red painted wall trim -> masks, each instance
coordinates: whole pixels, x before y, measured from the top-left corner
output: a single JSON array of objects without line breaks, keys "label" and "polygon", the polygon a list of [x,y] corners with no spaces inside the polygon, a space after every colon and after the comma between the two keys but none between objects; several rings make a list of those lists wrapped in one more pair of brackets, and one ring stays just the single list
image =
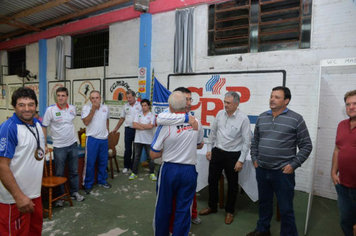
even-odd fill
[{"label": "red painted wall trim", "polygon": [[[94,30],[98,28],[102,28],[116,22],[131,20],[140,16],[141,12],[134,11],[133,6],[129,6],[131,7],[121,9],[100,15],[74,22],[68,23],[68,24],[52,28],[42,32],[36,33],[12,40],[3,42],[0,43],[0,50],[5,50],[37,42],[42,39],[48,39],[53,38],[60,35],[71,35],[79,33],[85,31]],[[202,4],[210,2],[221,2],[221,0],[217,1],[218,0],[157,0],[150,3],[149,13],[154,14],[171,11],[177,8],[181,8],[196,5]]]}]

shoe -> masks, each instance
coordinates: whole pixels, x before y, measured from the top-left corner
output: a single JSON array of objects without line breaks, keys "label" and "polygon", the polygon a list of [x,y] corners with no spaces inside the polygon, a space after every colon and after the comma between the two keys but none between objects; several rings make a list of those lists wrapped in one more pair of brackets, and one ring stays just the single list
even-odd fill
[{"label": "shoe", "polygon": [[129,180],[133,180],[139,176],[137,175],[133,173],[132,173],[129,178]]},{"label": "shoe", "polygon": [[202,220],[198,217],[194,218],[193,219],[192,217],[191,222],[198,225],[202,223]]},{"label": "shoe", "polygon": [[234,215],[230,213],[226,213],[225,222],[225,224],[229,225],[230,224],[234,221]]},{"label": "shoe", "polygon": [[79,202],[81,202],[85,200],[84,196],[80,195],[78,192],[74,192],[71,196],[71,199],[76,200]]},{"label": "shoe", "polygon": [[209,207],[204,208],[203,210],[199,211],[199,215],[208,215],[212,213],[216,213],[217,211],[218,210],[213,210]]},{"label": "shoe", "polygon": [[127,174],[128,172],[128,168],[124,168],[122,171],[123,174]]},{"label": "shoe", "polygon": [[92,190],[92,188],[85,188],[84,190],[86,194],[90,194]]},{"label": "shoe", "polygon": [[62,207],[64,204],[64,200],[57,200],[54,205],[56,207]]},{"label": "shoe", "polygon": [[157,181],[157,178],[153,172],[151,175],[150,173],[150,179],[153,181]]},{"label": "shoe", "polygon": [[261,232],[256,230],[252,232],[251,232],[245,236],[271,236],[271,235],[270,231],[265,232]]},{"label": "shoe", "polygon": [[106,182],[105,184],[98,184],[98,186],[108,189],[112,187],[111,184],[110,184]]}]

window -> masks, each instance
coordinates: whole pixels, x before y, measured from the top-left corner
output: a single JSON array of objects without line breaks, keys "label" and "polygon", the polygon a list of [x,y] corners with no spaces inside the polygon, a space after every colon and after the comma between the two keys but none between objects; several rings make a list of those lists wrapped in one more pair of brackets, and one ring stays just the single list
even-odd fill
[{"label": "window", "polygon": [[208,56],[242,53],[297,49],[310,48],[311,10],[313,0],[234,0],[226,2],[215,4],[209,6],[208,51]]},{"label": "window", "polygon": [[8,75],[17,75],[17,72],[21,70],[25,70],[26,68],[26,48],[22,48],[20,49],[15,50],[11,51],[8,51]]},{"label": "window", "polygon": [[105,56],[105,62],[108,63],[109,37],[109,30],[104,30],[106,31],[95,32],[88,34],[73,36],[72,40],[73,46],[73,63],[72,68],[76,69],[77,68],[83,68],[104,66],[104,54]]}]

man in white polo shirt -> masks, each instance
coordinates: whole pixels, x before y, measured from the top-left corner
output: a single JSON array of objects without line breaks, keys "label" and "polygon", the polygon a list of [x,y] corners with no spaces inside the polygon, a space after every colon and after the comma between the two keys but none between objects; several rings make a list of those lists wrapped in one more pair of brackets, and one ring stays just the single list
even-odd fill
[{"label": "man in white polo shirt", "polygon": [[20,88],[13,93],[11,105],[13,106],[15,113],[10,118],[0,125],[0,224],[0,235],[23,235],[36,236],[42,234],[43,211],[42,207],[41,194],[42,179],[45,151],[44,137],[39,120],[34,118],[38,102],[35,92],[29,88]]},{"label": "man in white polo shirt", "polygon": [[98,159],[97,176],[97,181],[98,185],[107,189],[112,187],[106,180],[108,177],[106,169],[108,161],[108,137],[109,121],[110,115],[109,108],[105,105],[101,104],[101,96],[99,91],[93,90],[90,94],[91,105],[85,105],[82,110],[82,116],[83,123],[87,126],[86,131],[87,140],[86,143],[86,163],[84,171],[84,185],[85,191],[88,195],[92,191],[95,175],[95,164]]},{"label": "man in white polo shirt", "polygon": [[[77,139],[75,134],[75,130],[73,122],[76,116],[76,107],[67,103],[68,99],[68,89],[64,87],[59,87],[56,91],[56,95],[57,103],[48,107],[43,118],[42,125],[43,123],[43,131],[46,138],[47,136],[47,127],[50,126],[51,130],[51,134],[53,141],[53,146],[55,165],[55,176],[64,176],[65,165],[67,161],[69,172],[70,192],[71,198],[80,202],[84,200],[84,197],[78,193],[79,186],[78,167],[78,152]],[[64,200],[57,200],[54,206],[63,206]],[[60,195],[64,193],[64,186],[62,185]],[[46,143],[46,152],[47,150],[47,139],[45,139]]]},{"label": "man in white polo shirt", "polygon": [[[190,210],[196,189],[197,181],[196,162],[197,148],[202,148],[203,144],[203,130],[201,124],[198,125],[198,131],[195,131],[190,124],[185,123],[181,125],[159,126],[156,131],[151,147],[151,158],[158,158],[162,156],[162,165],[160,170],[158,183],[156,207],[154,219],[154,226],[155,236],[169,235],[169,223],[173,205],[173,198],[176,197],[176,210],[172,235],[188,235],[191,223],[191,210]],[[168,100],[171,112],[185,114],[186,102],[186,96],[181,91],[175,91],[170,96]]]},{"label": "man in white polo shirt", "polygon": [[157,178],[154,173],[155,169],[154,161],[151,159],[149,154],[150,150],[150,146],[152,142],[153,138],[153,130],[155,122],[155,116],[150,111],[150,100],[146,99],[141,100],[142,112],[136,115],[133,122],[133,126],[136,130],[135,138],[134,143],[135,151],[135,155],[132,172],[133,172],[128,179],[132,180],[138,177],[138,169],[143,148],[145,149],[149,162],[150,179],[156,182]]},{"label": "man in white polo shirt", "polygon": [[130,89],[126,91],[126,96],[128,103],[125,104],[121,112],[121,117],[118,123],[115,128],[112,132],[115,133],[117,132],[123,123],[124,123],[125,127],[125,132],[124,141],[125,145],[124,158],[124,168],[121,172],[125,174],[130,170],[128,169],[132,169],[133,162],[132,157],[132,145],[135,138],[135,130],[133,127],[133,121],[135,117],[136,114],[141,112],[142,108],[140,102],[136,101],[135,95],[136,96],[135,92]]}]

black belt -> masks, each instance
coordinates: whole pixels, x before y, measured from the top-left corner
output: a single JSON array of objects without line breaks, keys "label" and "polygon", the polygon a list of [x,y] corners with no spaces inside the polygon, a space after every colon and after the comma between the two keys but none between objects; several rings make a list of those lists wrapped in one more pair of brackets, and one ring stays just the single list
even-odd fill
[{"label": "black belt", "polygon": [[218,151],[219,151],[223,153],[239,153],[242,151],[226,151],[221,149],[217,147],[213,147]]}]

